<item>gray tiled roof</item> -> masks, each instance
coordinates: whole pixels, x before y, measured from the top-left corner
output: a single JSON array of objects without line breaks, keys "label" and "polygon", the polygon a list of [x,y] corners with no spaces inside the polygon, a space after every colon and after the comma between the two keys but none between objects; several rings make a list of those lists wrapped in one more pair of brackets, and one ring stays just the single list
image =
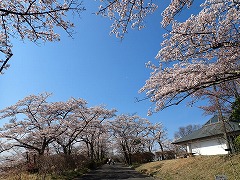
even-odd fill
[{"label": "gray tiled roof", "polygon": [[[221,135],[223,131],[222,122],[210,123],[209,125],[208,122],[203,126],[203,127],[184,137],[179,139],[172,143],[175,144],[181,144],[185,143],[189,141],[205,138],[210,137],[217,136]],[[238,122],[226,121],[225,120],[226,128],[228,133],[231,133],[239,131],[240,133],[240,126]],[[216,116],[212,117],[215,118],[215,117]],[[210,121],[212,119],[211,117]]]}]

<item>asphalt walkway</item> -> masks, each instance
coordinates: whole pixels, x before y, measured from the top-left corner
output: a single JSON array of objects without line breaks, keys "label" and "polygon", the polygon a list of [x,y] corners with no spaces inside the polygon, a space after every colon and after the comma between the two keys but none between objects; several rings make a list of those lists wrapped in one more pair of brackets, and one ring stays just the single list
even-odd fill
[{"label": "asphalt walkway", "polygon": [[154,180],[154,178],[141,174],[133,169],[122,164],[118,163],[117,163],[113,165],[104,164],[101,168],[90,172],[82,177],[75,179],[76,180],[121,180],[125,179],[130,180]]}]

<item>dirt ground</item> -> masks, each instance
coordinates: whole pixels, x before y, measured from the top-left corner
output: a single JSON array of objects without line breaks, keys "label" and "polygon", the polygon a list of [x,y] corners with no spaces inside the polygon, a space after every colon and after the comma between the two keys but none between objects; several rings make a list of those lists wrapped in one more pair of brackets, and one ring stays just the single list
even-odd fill
[{"label": "dirt ground", "polygon": [[82,177],[74,179],[77,180],[121,180],[125,179],[130,180],[154,180],[154,178],[143,175],[139,173],[133,169],[122,164],[118,163],[117,163],[113,165],[104,164],[101,168],[90,172]]}]

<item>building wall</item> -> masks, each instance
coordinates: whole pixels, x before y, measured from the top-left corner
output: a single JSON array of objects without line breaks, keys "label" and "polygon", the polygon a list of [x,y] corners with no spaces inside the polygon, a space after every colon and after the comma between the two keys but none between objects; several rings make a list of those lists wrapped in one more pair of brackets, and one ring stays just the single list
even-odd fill
[{"label": "building wall", "polygon": [[227,154],[228,152],[224,150],[227,148],[226,144],[223,139],[219,139],[215,138],[214,139],[202,140],[192,142],[187,145],[187,149],[189,153],[195,153],[197,155],[212,155],[223,154]]}]

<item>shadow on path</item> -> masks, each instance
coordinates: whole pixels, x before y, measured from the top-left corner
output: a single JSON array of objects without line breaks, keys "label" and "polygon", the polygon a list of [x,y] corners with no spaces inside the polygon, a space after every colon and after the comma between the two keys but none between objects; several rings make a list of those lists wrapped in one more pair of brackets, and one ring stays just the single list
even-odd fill
[{"label": "shadow on path", "polygon": [[110,165],[106,164],[104,165],[100,168],[96,170],[92,171],[85,175],[79,178],[74,179],[76,180],[116,180],[120,180],[124,179],[133,180],[154,180],[153,178],[139,173],[133,169],[129,167],[127,167],[122,164],[117,163],[114,165]]}]

